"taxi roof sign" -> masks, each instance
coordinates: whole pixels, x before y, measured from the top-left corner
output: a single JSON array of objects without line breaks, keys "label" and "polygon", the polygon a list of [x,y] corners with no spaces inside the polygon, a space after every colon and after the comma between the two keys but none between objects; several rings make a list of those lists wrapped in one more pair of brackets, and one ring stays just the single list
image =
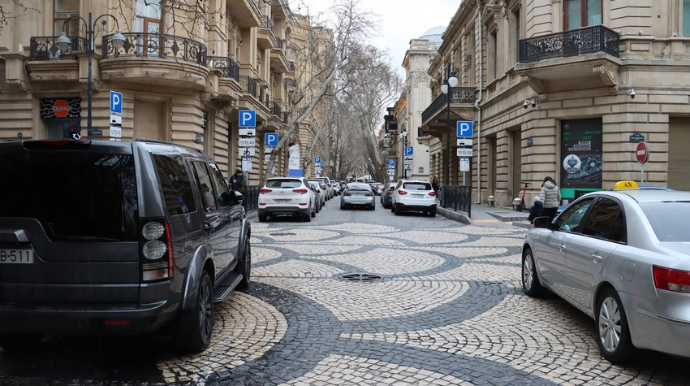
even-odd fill
[{"label": "taxi roof sign", "polygon": [[629,181],[620,181],[615,184],[613,190],[638,189],[640,189],[639,188],[638,184],[634,181],[627,180]]}]

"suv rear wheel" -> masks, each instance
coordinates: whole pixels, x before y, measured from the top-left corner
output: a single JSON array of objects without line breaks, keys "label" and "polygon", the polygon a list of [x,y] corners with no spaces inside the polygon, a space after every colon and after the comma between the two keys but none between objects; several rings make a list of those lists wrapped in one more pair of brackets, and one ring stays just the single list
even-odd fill
[{"label": "suv rear wheel", "polygon": [[200,352],[207,348],[209,344],[213,328],[213,285],[210,277],[207,271],[203,271],[198,287],[196,304],[193,308],[183,311],[178,323],[175,340],[179,350],[185,353],[190,352]]}]

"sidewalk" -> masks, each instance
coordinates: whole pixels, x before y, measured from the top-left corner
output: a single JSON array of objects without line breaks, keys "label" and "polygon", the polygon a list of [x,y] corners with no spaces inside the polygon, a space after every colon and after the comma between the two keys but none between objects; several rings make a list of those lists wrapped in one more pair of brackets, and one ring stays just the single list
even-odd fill
[{"label": "sidewalk", "polygon": [[483,204],[472,204],[471,211],[471,218],[467,216],[467,212],[459,211],[457,212],[451,209],[446,209],[439,206],[437,210],[438,214],[455,221],[461,222],[467,224],[477,225],[518,227],[529,229],[529,223],[527,219],[529,215],[529,211],[519,212],[511,208],[497,207],[493,207]]}]

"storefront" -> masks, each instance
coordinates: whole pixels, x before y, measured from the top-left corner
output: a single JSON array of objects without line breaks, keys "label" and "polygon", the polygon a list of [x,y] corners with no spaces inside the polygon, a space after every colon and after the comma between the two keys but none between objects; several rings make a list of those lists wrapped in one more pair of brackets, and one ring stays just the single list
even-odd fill
[{"label": "storefront", "polygon": [[46,129],[45,138],[50,139],[61,139],[65,138],[78,139],[81,137],[81,98],[77,97],[73,98],[62,98],[40,99],[40,118],[45,124]]}]

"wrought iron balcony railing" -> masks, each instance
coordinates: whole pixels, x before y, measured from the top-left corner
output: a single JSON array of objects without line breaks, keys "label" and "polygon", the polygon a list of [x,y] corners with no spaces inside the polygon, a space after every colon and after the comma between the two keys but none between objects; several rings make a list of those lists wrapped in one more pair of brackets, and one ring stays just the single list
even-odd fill
[{"label": "wrought iron balcony railing", "polygon": [[245,87],[244,91],[248,94],[255,97],[257,96],[256,91],[257,93],[257,83],[255,79],[248,76],[246,76],[242,78],[245,82]]},{"label": "wrought iron balcony railing", "polygon": [[122,48],[118,50],[112,43],[111,39],[113,35],[107,35],[103,37],[102,58],[112,58],[130,56],[168,59],[172,58],[195,63],[206,66],[206,61],[207,49],[205,45],[197,41],[188,38],[165,34],[137,32],[139,33],[122,33],[126,39]]},{"label": "wrought iron balcony railing", "polygon": [[472,87],[457,87],[453,88],[450,88],[449,94],[445,94],[441,93],[422,113],[422,123],[426,122],[437,113],[443,110],[447,105],[447,99],[449,95],[451,99],[449,103],[453,104],[468,103],[473,104],[475,101],[475,93],[476,89]]},{"label": "wrought iron balcony railing", "polygon": [[30,38],[30,56],[29,60],[58,60],[67,57],[71,58],[77,52],[85,52],[87,48],[87,42],[85,38],[76,36],[69,36],[71,43],[71,49],[67,51],[62,51],[57,47],[56,40],[60,37],[56,36],[38,36]]},{"label": "wrought iron balcony railing", "polygon": [[602,52],[606,53],[615,57],[619,57],[619,53],[620,37],[618,33],[602,25],[597,25],[558,33],[554,33],[526,39],[519,40],[519,63],[525,63],[534,62],[546,59],[568,57],[591,53]]},{"label": "wrought iron balcony railing", "polygon": [[277,102],[273,101],[272,105],[270,108],[272,114],[277,116],[280,117],[281,117],[282,113],[282,110],[280,106]]},{"label": "wrought iron balcony railing", "polygon": [[223,77],[233,79],[239,82],[240,78],[240,69],[238,63],[229,57],[209,56],[208,55],[207,60],[206,67],[217,69],[222,71]]}]

